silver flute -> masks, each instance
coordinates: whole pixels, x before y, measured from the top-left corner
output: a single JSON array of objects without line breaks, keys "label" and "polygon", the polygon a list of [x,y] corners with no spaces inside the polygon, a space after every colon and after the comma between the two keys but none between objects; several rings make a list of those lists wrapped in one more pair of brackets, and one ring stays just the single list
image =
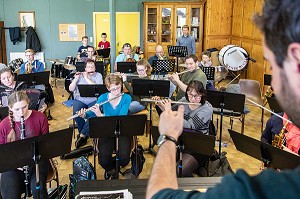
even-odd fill
[{"label": "silver flute", "polygon": [[[169,101],[174,104],[190,105],[201,105],[201,103],[184,102],[178,101]],[[163,100],[155,100],[147,98],[143,98],[140,100],[144,102],[148,102],[157,103],[165,101]]]},{"label": "silver flute", "polygon": [[[105,104],[111,101],[112,100],[113,100],[123,95],[125,93],[122,93],[114,97],[103,102],[97,104],[97,103],[94,105],[100,106]],[[75,118],[79,117],[78,111],[77,113],[67,119],[67,121],[71,120]],[[86,112],[91,110],[93,108],[91,107],[87,109],[86,108],[85,112],[86,114]]]}]

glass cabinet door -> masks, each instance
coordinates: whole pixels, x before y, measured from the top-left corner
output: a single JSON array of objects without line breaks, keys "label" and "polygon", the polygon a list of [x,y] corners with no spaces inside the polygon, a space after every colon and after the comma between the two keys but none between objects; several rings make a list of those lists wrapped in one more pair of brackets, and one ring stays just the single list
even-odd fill
[{"label": "glass cabinet door", "polygon": [[187,12],[187,8],[176,8],[176,18],[177,16],[176,23],[176,38],[180,37],[182,34],[182,26],[187,24],[186,14]]},{"label": "glass cabinet door", "polygon": [[148,8],[148,13],[147,11],[148,16],[148,20],[147,37],[147,41],[150,42],[158,42],[158,38],[157,23],[157,16],[158,18],[157,12],[157,8]]},{"label": "glass cabinet door", "polygon": [[171,42],[171,23],[172,17],[171,19],[172,13],[172,8],[162,7],[161,10],[161,41],[159,42],[163,43],[167,42]]},{"label": "glass cabinet door", "polygon": [[191,11],[191,28],[190,32],[191,36],[195,38],[195,42],[199,42],[199,38],[200,28],[199,23],[200,25],[200,8],[192,8]]}]

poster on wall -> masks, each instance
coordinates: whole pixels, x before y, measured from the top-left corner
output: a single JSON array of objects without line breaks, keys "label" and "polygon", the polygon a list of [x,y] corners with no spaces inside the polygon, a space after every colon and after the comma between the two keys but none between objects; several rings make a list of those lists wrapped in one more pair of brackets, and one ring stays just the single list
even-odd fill
[{"label": "poster on wall", "polygon": [[59,24],[59,40],[62,41],[81,41],[83,36],[85,36],[85,24]]},{"label": "poster on wall", "polygon": [[34,28],[35,28],[35,12],[33,11],[19,11],[19,25],[21,29],[22,30],[24,31],[25,30],[30,26]]}]

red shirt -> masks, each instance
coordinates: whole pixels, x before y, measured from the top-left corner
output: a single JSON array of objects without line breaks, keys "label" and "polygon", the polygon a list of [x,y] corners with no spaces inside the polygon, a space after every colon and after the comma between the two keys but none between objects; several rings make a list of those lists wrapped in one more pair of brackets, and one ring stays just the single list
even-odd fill
[{"label": "red shirt", "polygon": [[105,49],[110,48],[110,42],[106,41],[107,42],[100,41],[98,45],[99,48],[101,49]]},{"label": "red shirt", "polygon": [[[49,132],[49,128],[48,121],[46,117],[43,113],[33,110],[30,116],[25,120],[25,132],[26,138],[37,136],[48,133]],[[7,143],[7,136],[10,132],[11,130],[11,126],[9,120],[9,116],[0,122],[0,144],[4,144]],[[20,122],[13,122],[15,123],[16,141],[20,140],[21,130],[21,126]]]}]

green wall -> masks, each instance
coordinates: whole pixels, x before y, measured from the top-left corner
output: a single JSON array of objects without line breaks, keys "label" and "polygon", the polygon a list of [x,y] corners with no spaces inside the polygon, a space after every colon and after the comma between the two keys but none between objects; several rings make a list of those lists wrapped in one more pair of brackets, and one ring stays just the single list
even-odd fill
[{"label": "green wall", "polygon": [[[93,12],[109,12],[109,0],[0,0],[0,20],[4,21],[6,27],[14,27],[19,26],[18,15],[18,11],[35,11],[36,23],[36,31],[39,37],[42,46],[42,50],[45,54],[46,59],[52,58],[65,59],[66,56],[76,56],[76,52],[81,43],[82,42],[60,42],[58,35],[58,24],[63,23],[84,23],[86,26],[86,35],[93,38]],[[142,3],[145,0],[116,0],[116,12],[140,12],[141,20],[141,36],[140,41],[143,42],[143,7]],[[8,30],[5,31],[6,37],[6,41],[7,57],[9,62],[9,52],[20,52],[24,51],[26,46],[25,41],[26,36],[23,30],[22,33],[22,41],[14,46],[10,40]],[[147,0],[149,2],[156,0]],[[176,3],[176,0],[171,1]],[[95,44],[91,43],[89,44],[93,45]],[[49,62],[47,64],[49,67]]]}]

